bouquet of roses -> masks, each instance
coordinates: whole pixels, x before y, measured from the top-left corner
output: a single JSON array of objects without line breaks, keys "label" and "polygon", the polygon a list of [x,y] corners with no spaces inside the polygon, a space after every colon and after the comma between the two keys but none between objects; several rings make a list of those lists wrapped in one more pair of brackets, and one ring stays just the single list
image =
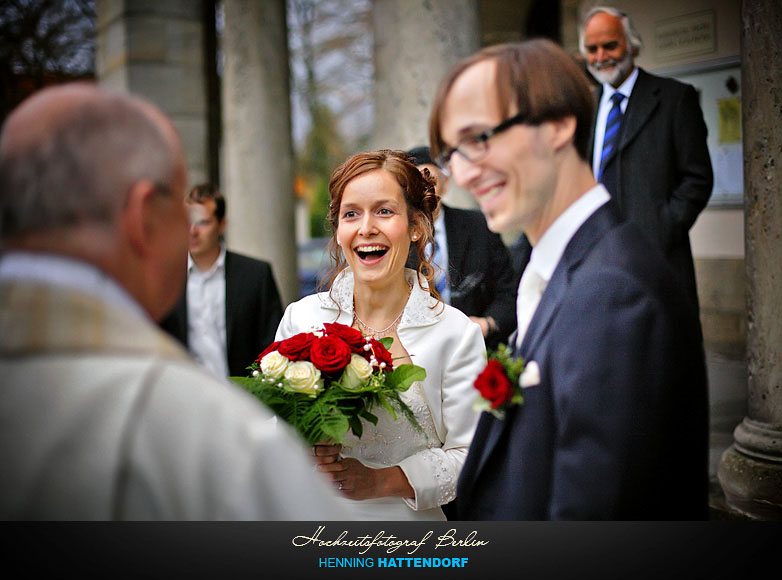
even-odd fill
[{"label": "bouquet of roses", "polygon": [[523,358],[513,358],[511,349],[504,344],[500,344],[497,350],[488,352],[487,365],[474,381],[474,386],[481,395],[474,405],[475,410],[490,412],[498,418],[503,420],[506,410],[512,405],[519,405],[523,404],[522,387],[534,386],[539,383],[540,377],[537,363],[533,360],[526,364]]},{"label": "bouquet of roses", "polygon": [[389,349],[393,339],[387,337],[379,340],[364,336],[357,330],[339,323],[325,323],[322,330],[298,334],[284,340],[275,342],[265,349],[250,367],[250,377],[232,377],[233,381],[242,386],[295,428],[310,445],[327,440],[340,444],[349,429],[359,438],[362,434],[362,418],[375,425],[379,419],[371,411],[379,405],[386,409],[395,420],[399,411],[416,427],[420,428],[411,410],[399,396],[415,382],[423,380],[427,374],[423,368],[410,364],[403,364],[395,368]]}]

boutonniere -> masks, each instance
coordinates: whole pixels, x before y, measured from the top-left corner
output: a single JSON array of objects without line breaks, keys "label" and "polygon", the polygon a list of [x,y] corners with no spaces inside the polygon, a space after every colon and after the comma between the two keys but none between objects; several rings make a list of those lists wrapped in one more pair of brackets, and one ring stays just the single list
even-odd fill
[{"label": "boutonniere", "polygon": [[486,366],[474,381],[474,386],[481,395],[474,405],[474,410],[490,412],[498,418],[503,419],[506,411],[510,406],[523,404],[522,389],[540,384],[540,374],[538,364],[534,361],[525,362],[522,357],[513,357],[511,349],[504,344],[500,344],[497,350],[488,352],[488,358]]}]

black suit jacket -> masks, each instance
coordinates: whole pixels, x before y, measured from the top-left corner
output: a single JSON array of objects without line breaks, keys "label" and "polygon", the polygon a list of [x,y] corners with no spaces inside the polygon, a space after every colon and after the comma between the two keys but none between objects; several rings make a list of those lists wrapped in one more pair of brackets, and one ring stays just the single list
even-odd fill
[{"label": "black suit jacket", "polygon": [[707,512],[708,460],[708,425],[705,364],[694,309],[671,278],[669,267],[657,249],[653,248],[633,223],[621,223],[612,202],[602,207],[583,224],[568,245],[542,297],[519,351],[521,356],[540,365],[540,384],[523,389],[523,405],[511,407],[503,421],[483,412],[458,484],[457,496],[459,519],[474,520],[610,519],[615,520],[705,519]]},{"label": "black suit jacket", "polygon": [[[639,74],[626,108],[618,147],[606,166],[603,181],[616,201],[622,216],[636,223],[652,242],[662,250],[691,300],[697,305],[697,290],[688,232],[710,197],[713,184],[713,172],[706,142],[707,130],[696,92],[692,86],[672,79],[654,76],[639,68]],[[597,88],[598,103],[602,93],[602,86]],[[589,146],[590,158],[594,147],[593,143]]]},{"label": "black suit jacket", "polygon": [[493,317],[499,329],[486,337],[487,348],[495,348],[501,342],[507,343],[507,339],[516,327],[516,293],[519,279],[513,269],[509,253],[500,236],[488,230],[484,216],[479,211],[454,208],[442,204],[448,249],[449,267],[449,285],[451,292],[451,304],[469,316]]},{"label": "black suit jacket", "polygon": [[[231,376],[246,376],[249,372],[245,369],[255,360],[258,354],[274,341],[276,331],[282,316],[282,305],[270,264],[266,262],[228,251],[225,258],[226,298],[226,330],[228,367]],[[159,325],[187,347],[188,343],[187,294],[186,290],[170,314]]]}]

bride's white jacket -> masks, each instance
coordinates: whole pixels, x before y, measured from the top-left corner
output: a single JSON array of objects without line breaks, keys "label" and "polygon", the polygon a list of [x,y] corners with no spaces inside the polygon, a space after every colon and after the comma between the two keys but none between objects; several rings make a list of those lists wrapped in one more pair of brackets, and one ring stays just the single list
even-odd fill
[{"label": "bride's white jacket", "polygon": [[[472,383],[486,364],[485,345],[480,328],[459,310],[437,301],[417,281],[417,273],[409,268],[406,272],[407,280],[413,283],[411,294],[397,330],[399,340],[411,357],[413,363],[423,367],[427,373],[423,388],[442,447],[423,450],[398,463],[415,491],[415,500],[404,500],[413,510],[425,510],[445,504],[455,497],[457,480],[465,459],[479,416],[472,408],[477,395]],[[310,331],[326,322],[337,322],[351,326],[353,319],[353,273],[347,268],[335,282],[331,291],[308,296],[288,306],[280,323],[275,340],[281,340],[302,332]]]}]

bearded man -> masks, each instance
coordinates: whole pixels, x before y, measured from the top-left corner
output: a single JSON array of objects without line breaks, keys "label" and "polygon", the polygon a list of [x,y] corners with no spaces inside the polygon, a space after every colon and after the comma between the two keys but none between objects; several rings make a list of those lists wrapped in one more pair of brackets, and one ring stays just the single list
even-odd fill
[{"label": "bearded man", "polygon": [[693,305],[697,308],[698,302],[694,268],[688,232],[710,197],[713,184],[713,173],[706,142],[707,132],[697,93],[693,87],[675,80],[652,75],[633,64],[642,47],[641,39],[627,14],[611,7],[595,7],[586,14],[580,29],[580,49],[587,62],[587,69],[601,85],[597,90],[597,109],[589,152],[594,175],[606,188],[616,202],[623,217],[639,225],[650,241],[661,249]]}]

